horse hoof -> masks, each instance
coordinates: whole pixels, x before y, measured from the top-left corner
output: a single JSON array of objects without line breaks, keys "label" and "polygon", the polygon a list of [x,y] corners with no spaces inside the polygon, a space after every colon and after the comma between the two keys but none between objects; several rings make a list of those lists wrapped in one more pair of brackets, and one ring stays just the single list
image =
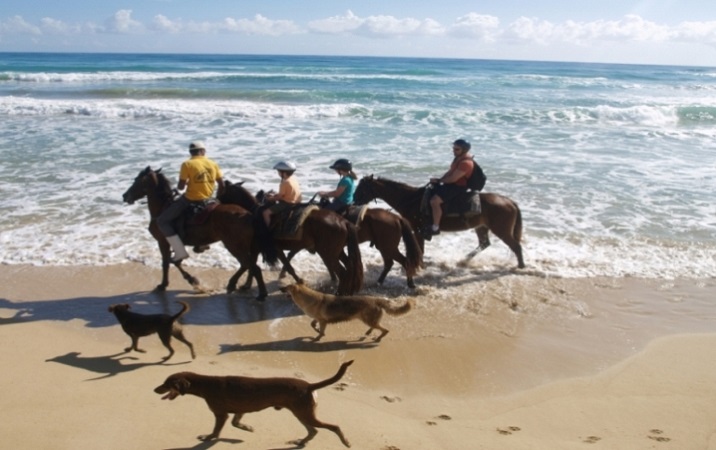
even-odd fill
[{"label": "horse hoof", "polygon": [[256,297],[255,298],[256,301],[260,302],[264,302],[266,299],[267,295],[265,294],[261,294]]},{"label": "horse hoof", "polygon": [[153,292],[157,293],[161,293],[166,291],[166,286],[162,285],[158,285],[154,288]]}]

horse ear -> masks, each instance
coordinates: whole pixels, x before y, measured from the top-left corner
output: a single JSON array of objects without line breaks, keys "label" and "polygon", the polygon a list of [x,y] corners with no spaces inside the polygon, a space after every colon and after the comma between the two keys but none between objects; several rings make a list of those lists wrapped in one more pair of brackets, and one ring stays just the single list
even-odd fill
[{"label": "horse ear", "polygon": [[161,167],[155,171],[157,174],[161,172],[162,168]]}]

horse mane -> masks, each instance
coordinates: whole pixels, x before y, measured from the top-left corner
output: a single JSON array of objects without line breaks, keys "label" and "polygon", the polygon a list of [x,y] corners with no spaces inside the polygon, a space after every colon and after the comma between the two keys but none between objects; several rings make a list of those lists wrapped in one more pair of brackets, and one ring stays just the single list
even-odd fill
[{"label": "horse mane", "polygon": [[148,170],[148,172],[156,177],[157,182],[156,191],[162,200],[162,201],[166,202],[173,199],[173,190],[169,181],[165,175],[161,173],[161,169],[154,171]]},{"label": "horse mane", "polygon": [[401,189],[405,190],[416,191],[422,189],[407,184],[403,182],[397,181],[382,177],[378,176],[377,180],[382,182],[388,185],[392,185],[392,187]]},{"label": "horse mane", "polygon": [[239,205],[253,212],[259,205],[259,203],[255,196],[247,189],[243,186],[243,182],[233,183],[228,180],[225,180],[225,192],[220,196],[219,200],[225,203],[231,203]]}]

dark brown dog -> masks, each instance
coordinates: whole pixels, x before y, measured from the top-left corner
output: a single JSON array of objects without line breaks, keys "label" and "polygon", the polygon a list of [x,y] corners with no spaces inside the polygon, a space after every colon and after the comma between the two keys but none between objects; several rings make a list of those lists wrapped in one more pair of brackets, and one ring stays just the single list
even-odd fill
[{"label": "dark brown dog", "polygon": [[289,409],[308,431],[308,435],[302,439],[290,442],[292,444],[303,446],[317,434],[316,427],[329,429],[335,433],[346,447],[351,447],[338,426],[321,422],[315,416],[315,391],[341,380],[352,360],[342,364],[334,376],[322,381],[311,384],[298,378],[256,378],[237,376],[210,376],[187,372],[182,372],[171,375],[159,386],[154,389],[154,393],[167,394],[162,399],[172,400],[181,395],[190,394],[203,398],[215,416],[215,425],[211,434],[198,436],[200,440],[205,441],[218,438],[229,414],[234,414],[232,426],[248,431],[254,431],[251,427],[240,422],[244,413],[255,412],[271,407],[279,410],[283,408]]},{"label": "dark brown dog", "polygon": [[368,336],[375,328],[382,332],[374,341],[378,342],[390,331],[380,326],[380,320],[384,311],[391,315],[401,315],[407,313],[412,307],[412,302],[408,301],[398,306],[394,305],[388,300],[384,298],[357,295],[351,296],[338,296],[322,293],[309,288],[299,283],[282,287],[281,291],[286,292],[303,312],[313,319],[311,326],[318,334],[313,341],[319,341],[325,334],[326,324],[358,319],[370,327],[364,336]]},{"label": "dark brown dog", "polygon": [[147,336],[154,333],[157,333],[163,345],[170,351],[169,355],[163,358],[165,361],[172,357],[174,351],[171,345],[171,340],[172,336],[184,343],[188,346],[191,352],[192,359],[196,358],[192,343],[184,337],[182,327],[178,320],[183,315],[190,310],[189,305],[185,302],[180,301],[176,303],[182,304],[182,310],[174,315],[162,314],[146,315],[130,312],[130,305],[126,304],[117,304],[109,306],[109,312],[114,313],[125,333],[131,337],[132,345],[124,350],[128,352],[132,350],[144,353],[146,350],[139,349],[137,345],[140,337]]}]

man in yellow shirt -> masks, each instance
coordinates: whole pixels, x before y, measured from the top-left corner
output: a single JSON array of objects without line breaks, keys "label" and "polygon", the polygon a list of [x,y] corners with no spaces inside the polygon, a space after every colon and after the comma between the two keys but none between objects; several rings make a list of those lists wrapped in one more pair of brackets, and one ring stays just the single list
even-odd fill
[{"label": "man in yellow shirt", "polygon": [[206,151],[204,143],[200,141],[190,143],[189,150],[191,158],[182,163],[177,188],[180,192],[186,188],[186,192],[161,213],[157,220],[157,224],[160,230],[164,234],[174,253],[172,261],[176,262],[190,257],[176,231],[172,222],[177,218],[194,202],[203,202],[212,197],[215,189],[215,185],[218,184],[220,195],[224,188],[223,176],[218,164],[206,157]]}]

